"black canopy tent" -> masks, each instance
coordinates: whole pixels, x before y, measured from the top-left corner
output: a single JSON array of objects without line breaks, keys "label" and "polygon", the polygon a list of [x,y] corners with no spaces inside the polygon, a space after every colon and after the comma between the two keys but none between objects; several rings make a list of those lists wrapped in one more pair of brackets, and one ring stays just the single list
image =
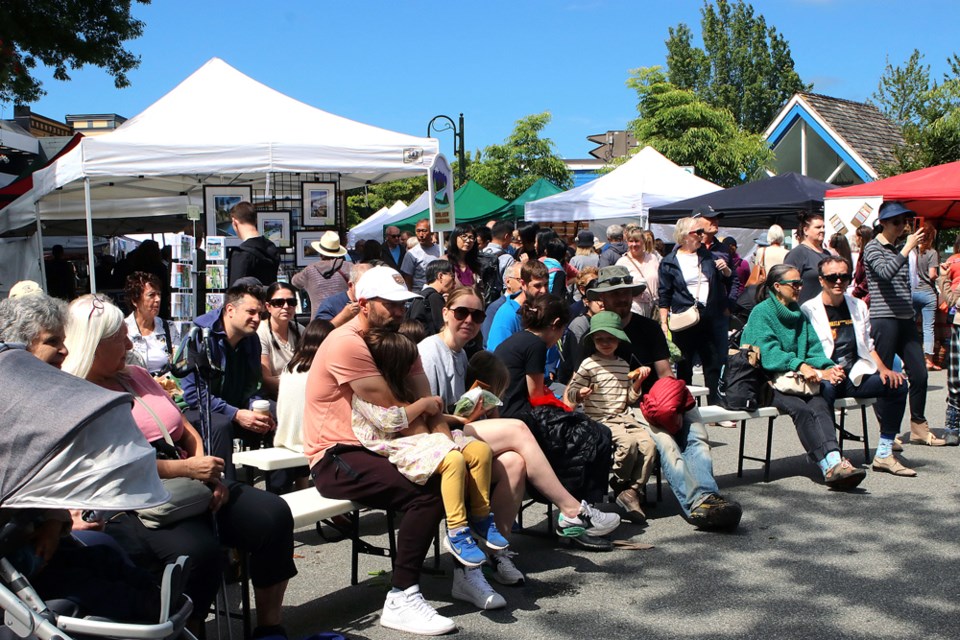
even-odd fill
[{"label": "black canopy tent", "polygon": [[794,173],[790,172],[781,175],[752,182],[666,205],[649,209],[649,219],[651,223],[671,223],[688,216],[697,206],[708,205],[724,215],[723,224],[729,227],[764,228],[776,223],[791,228],[796,226],[796,215],[800,212],[823,212],[824,192],[837,186]]}]

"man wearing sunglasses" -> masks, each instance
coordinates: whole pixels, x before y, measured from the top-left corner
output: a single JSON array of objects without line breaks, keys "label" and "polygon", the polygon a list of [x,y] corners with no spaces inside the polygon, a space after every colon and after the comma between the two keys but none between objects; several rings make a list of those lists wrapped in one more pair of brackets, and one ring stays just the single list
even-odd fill
[{"label": "man wearing sunglasses", "polygon": [[800,309],[811,322],[821,342],[825,355],[844,369],[844,378],[838,382],[822,381],[822,395],[828,407],[832,407],[835,399],[847,397],[864,398],[878,398],[874,408],[880,427],[880,441],[872,466],[873,470],[906,477],[916,476],[916,472],[903,465],[892,453],[905,410],[907,394],[906,382],[903,375],[893,371],[884,364],[874,345],[868,308],[864,302],[846,293],[852,278],[852,267],[845,258],[832,256],[822,260],[818,266],[821,294],[809,300]]},{"label": "man wearing sunglasses", "polygon": [[381,248],[381,259],[386,265],[395,270],[399,271],[407,251],[405,246],[401,242],[401,233],[398,227],[394,226],[388,226],[384,232],[384,242]]}]

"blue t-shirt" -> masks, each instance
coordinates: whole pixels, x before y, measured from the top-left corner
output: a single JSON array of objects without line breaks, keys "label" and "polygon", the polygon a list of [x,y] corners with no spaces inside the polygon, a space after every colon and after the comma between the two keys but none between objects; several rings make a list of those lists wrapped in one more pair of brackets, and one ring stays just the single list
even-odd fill
[{"label": "blue t-shirt", "polygon": [[503,342],[511,336],[521,330],[521,323],[519,314],[520,306],[515,299],[510,299],[505,301],[497,311],[491,324],[489,334],[487,338],[486,345],[487,350],[493,351]]},{"label": "blue t-shirt", "polygon": [[346,292],[340,292],[324,299],[318,306],[314,319],[318,319],[331,320],[352,302]]}]

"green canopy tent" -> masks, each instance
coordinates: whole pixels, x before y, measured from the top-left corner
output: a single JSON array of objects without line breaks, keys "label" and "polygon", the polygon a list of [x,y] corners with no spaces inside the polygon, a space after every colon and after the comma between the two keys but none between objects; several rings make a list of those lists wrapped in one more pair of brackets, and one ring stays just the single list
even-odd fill
[{"label": "green canopy tent", "polygon": [[[471,179],[457,190],[454,197],[456,222],[459,224],[464,222],[475,223],[490,217],[492,212],[507,204],[507,201],[492,193]],[[416,224],[419,220],[429,217],[429,209],[424,210],[399,221],[390,224],[402,230],[413,231]]]},{"label": "green canopy tent", "polygon": [[524,207],[525,203],[547,197],[562,192],[562,189],[547,179],[543,178],[538,180],[515,199],[489,214],[486,219],[508,220],[515,221],[523,219],[524,215]]}]

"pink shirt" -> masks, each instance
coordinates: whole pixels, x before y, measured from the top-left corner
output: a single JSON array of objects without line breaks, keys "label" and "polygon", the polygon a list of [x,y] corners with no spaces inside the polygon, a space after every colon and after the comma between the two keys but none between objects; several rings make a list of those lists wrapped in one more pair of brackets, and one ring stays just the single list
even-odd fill
[{"label": "pink shirt", "polygon": [[[182,417],[179,409],[172,401],[167,393],[152,377],[145,369],[131,365],[126,369],[128,376],[128,382],[135,393],[141,398],[134,401],[132,414],[138,427],[149,442],[162,439],[163,435],[157,423],[157,417],[161,420],[170,434],[173,441],[177,442],[183,435]],[[142,403],[147,404],[156,416],[156,418],[144,407]]]}]

